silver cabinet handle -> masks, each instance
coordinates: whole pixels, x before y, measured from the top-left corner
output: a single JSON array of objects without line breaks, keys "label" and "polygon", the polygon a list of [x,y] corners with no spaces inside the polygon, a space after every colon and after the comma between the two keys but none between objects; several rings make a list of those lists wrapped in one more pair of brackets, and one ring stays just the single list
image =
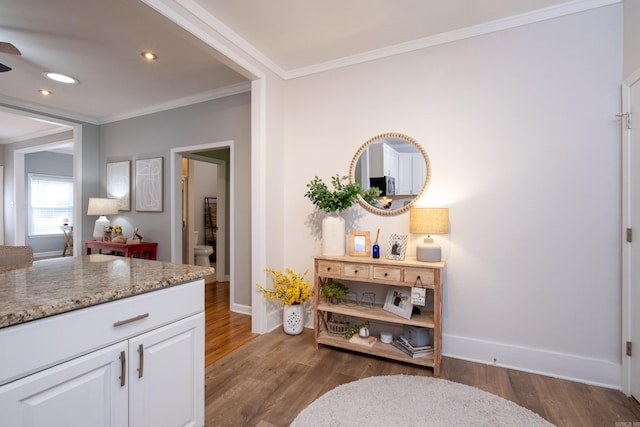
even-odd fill
[{"label": "silver cabinet handle", "polygon": [[139,353],[139,370],[138,368],[139,374],[139,378],[142,378],[143,376],[144,364],[144,351],[143,344],[140,344],[139,347],[138,351]]},{"label": "silver cabinet handle", "polygon": [[145,313],[125,320],[118,321],[113,324],[114,327],[117,327],[143,319],[147,317],[149,317],[149,313]]},{"label": "silver cabinet handle", "polygon": [[126,368],[127,370],[126,361],[126,355],[125,351],[121,351],[120,357],[121,365],[121,370],[120,383],[121,387],[124,387],[126,383]]}]

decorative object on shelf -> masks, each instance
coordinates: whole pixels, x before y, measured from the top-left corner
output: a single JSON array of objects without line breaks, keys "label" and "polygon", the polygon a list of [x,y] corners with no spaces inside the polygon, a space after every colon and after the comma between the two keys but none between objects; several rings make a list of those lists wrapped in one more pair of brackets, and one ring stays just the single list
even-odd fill
[{"label": "decorative object on shelf", "polygon": [[362,297],[360,301],[360,305],[369,309],[373,309],[375,305],[375,301],[376,295],[374,292],[367,291],[362,293]]},{"label": "decorative object on shelf", "polygon": [[353,326],[349,327],[344,334],[344,337],[348,339],[350,338],[360,331],[361,328],[370,326],[369,325],[369,320],[362,321],[363,322]]},{"label": "decorative object on shelf", "polygon": [[423,286],[422,281],[420,276],[418,276],[414,285],[411,289],[411,304],[419,306],[425,306],[426,300],[426,288]]},{"label": "decorative object on shelf", "polygon": [[129,244],[140,244],[143,240],[143,236],[139,234],[138,230],[140,230],[136,227],[133,231],[132,235],[130,238],[126,239],[126,243]]},{"label": "decorative object on shelf", "polygon": [[422,208],[411,208],[410,213],[410,232],[418,234],[427,234],[423,241],[416,246],[416,256],[417,260],[425,262],[438,262],[442,259],[440,246],[435,244],[431,234],[447,234],[449,230],[449,208]]},{"label": "decorative object on shelf", "polygon": [[340,315],[336,315],[332,313],[329,314],[333,314],[328,320],[326,325],[327,331],[330,335],[337,336],[344,336],[349,327],[349,323],[344,316]]},{"label": "decorative object on shelf", "polygon": [[413,309],[413,305],[410,301],[410,288],[406,287],[393,287],[388,290],[386,300],[383,309],[406,319],[410,319]]},{"label": "decorative object on shelf", "polygon": [[107,163],[107,197],[111,199],[117,199],[119,202],[119,211],[130,211],[130,196],[131,192],[130,173],[131,161],[123,161],[119,162]]},{"label": "decorative object on shelf", "polygon": [[406,244],[408,236],[403,234],[391,234],[389,238],[389,244],[387,250],[387,258],[394,260],[404,260],[406,252]]},{"label": "decorative object on shelf", "polygon": [[353,291],[347,291],[343,299],[344,304],[351,307],[356,306],[358,303],[358,299],[357,292]]},{"label": "decorative object on shelf", "polygon": [[370,257],[370,235],[369,231],[350,231],[350,243],[349,256],[361,256]]},{"label": "decorative object on shelf", "polygon": [[380,229],[378,227],[377,231],[375,241],[372,248],[372,256],[375,260],[376,259],[380,257],[380,247],[378,242],[380,233]]},{"label": "decorative object on shelf", "polygon": [[114,243],[125,243],[127,242],[127,238],[123,235],[123,231],[121,226],[117,225],[113,225],[113,234],[110,240]]},{"label": "decorative object on shelf", "polygon": [[104,238],[105,227],[110,226],[110,222],[105,215],[114,215],[118,213],[118,207],[119,203],[116,199],[98,198],[89,198],[87,214],[89,216],[99,216],[94,225],[93,239],[102,241]]},{"label": "decorative object on shelf", "polygon": [[346,231],[345,220],[338,214],[351,207],[354,203],[358,195],[367,200],[372,201],[380,194],[378,188],[373,188],[365,191],[356,183],[352,183],[344,184],[343,181],[348,180],[346,176],[335,175],[331,178],[331,182],[334,189],[332,192],[328,187],[317,175],[307,186],[308,190],[304,195],[312,202],[316,208],[321,210],[327,213],[322,223],[322,254],[329,256],[344,256],[346,252],[345,241]]},{"label": "decorative object on shelf", "polygon": [[364,326],[359,329],[358,334],[361,338],[368,338],[370,334],[369,328],[366,326]]},{"label": "decorative object on shelf", "polygon": [[392,343],[392,334],[393,333],[384,331],[380,333],[380,341],[383,343],[388,344]]},{"label": "decorative object on shelf", "polygon": [[135,166],[136,188],[135,192],[136,198],[136,211],[141,212],[163,212],[163,157],[146,159],[139,159],[135,161]]},{"label": "decorative object on shelf", "polygon": [[337,304],[340,300],[342,296],[346,295],[348,288],[341,283],[332,279],[323,279],[321,286],[321,291],[324,297],[327,298],[327,302],[330,303]]},{"label": "decorative object on shelf", "polygon": [[283,315],[283,328],[286,334],[296,335],[301,333],[304,328],[304,311],[303,304],[307,302],[313,295],[313,290],[310,282],[303,280],[308,271],[307,269],[303,274],[297,274],[291,269],[287,268],[284,273],[274,269],[266,269],[264,271],[270,273],[275,287],[271,289],[264,288],[259,284],[256,285],[263,295],[269,300],[279,300],[284,304]]}]

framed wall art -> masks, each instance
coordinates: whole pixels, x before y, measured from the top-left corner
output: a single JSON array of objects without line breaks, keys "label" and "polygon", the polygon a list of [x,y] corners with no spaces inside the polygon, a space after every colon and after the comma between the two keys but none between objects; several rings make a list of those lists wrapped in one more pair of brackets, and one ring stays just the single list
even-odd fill
[{"label": "framed wall art", "polygon": [[387,258],[395,260],[404,260],[406,252],[407,240],[408,235],[400,234],[391,234],[389,240],[389,244],[387,250]]},{"label": "framed wall art", "polygon": [[407,287],[398,287],[391,286],[388,291],[383,309],[406,319],[410,319],[413,311],[413,305],[411,302],[411,288]]},{"label": "framed wall art", "polygon": [[107,163],[107,198],[119,200],[119,211],[130,211],[131,188],[130,177],[130,171],[131,161],[122,161],[118,162]]},{"label": "framed wall art", "polygon": [[163,157],[156,157],[158,158],[140,159],[135,161],[135,187],[136,211],[145,212],[163,212]]},{"label": "framed wall art", "polygon": [[351,231],[350,235],[349,256],[358,256],[369,257],[371,253],[370,236],[370,231]]}]

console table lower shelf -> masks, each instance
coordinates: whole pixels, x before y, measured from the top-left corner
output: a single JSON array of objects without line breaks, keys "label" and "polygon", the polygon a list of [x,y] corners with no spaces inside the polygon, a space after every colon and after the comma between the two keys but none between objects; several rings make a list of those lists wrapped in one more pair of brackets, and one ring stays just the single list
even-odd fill
[{"label": "console table lower shelf", "polygon": [[390,344],[383,343],[378,340],[374,345],[370,347],[365,345],[351,343],[349,340],[339,336],[333,336],[325,332],[320,332],[317,340],[317,344],[321,344],[372,355],[391,359],[404,362],[434,368],[435,366],[435,355],[432,353],[416,358],[412,358]]}]

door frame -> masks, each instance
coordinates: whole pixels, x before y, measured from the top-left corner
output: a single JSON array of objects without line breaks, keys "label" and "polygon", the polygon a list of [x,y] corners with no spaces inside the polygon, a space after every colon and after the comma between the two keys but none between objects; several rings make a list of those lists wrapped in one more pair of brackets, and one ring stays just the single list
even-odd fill
[{"label": "door frame", "polygon": [[[627,396],[631,396],[631,359],[626,354],[626,342],[632,340],[632,315],[631,250],[630,244],[626,240],[626,229],[632,227],[631,220],[631,164],[630,160],[631,144],[631,130],[626,128],[626,118],[623,116],[627,113],[631,114],[631,87],[635,84],[640,84],[640,68],[623,81],[622,88],[622,115],[621,119],[622,147],[622,242],[622,338],[621,343],[622,365],[622,375],[621,382],[622,390]],[[636,231],[636,239],[640,239],[640,226]],[[635,348],[635,351],[640,351],[640,348]],[[640,343],[636,343],[636,347],[639,347]]]}]

